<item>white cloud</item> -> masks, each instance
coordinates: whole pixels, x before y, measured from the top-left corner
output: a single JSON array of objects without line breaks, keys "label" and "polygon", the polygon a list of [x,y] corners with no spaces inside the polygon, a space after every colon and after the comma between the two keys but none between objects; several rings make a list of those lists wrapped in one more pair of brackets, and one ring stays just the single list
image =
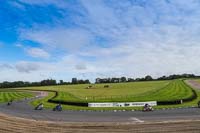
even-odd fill
[{"label": "white cloud", "polygon": [[16,44],[15,45],[15,46],[24,50],[29,56],[42,59],[49,59],[51,55],[46,51],[44,49],[36,47],[29,47],[25,45],[18,43]]},{"label": "white cloud", "polygon": [[46,47],[49,47],[54,49],[56,48],[60,49],[71,50],[73,51],[88,45],[92,39],[92,37],[90,33],[84,30],[80,29],[74,29],[56,28],[52,28],[54,29],[49,28],[48,29],[34,30],[36,31],[22,30],[21,33],[21,39],[27,40],[31,40],[41,44]]},{"label": "white cloud", "polygon": [[34,63],[23,61],[19,62],[16,64],[16,69],[18,72],[27,73],[28,73],[39,70],[40,69],[40,65],[38,63]]},{"label": "white cloud", "polygon": [[78,64],[74,67],[78,70],[86,70],[87,68],[85,64]]},{"label": "white cloud", "polygon": [[0,72],[2,70],[9,69],[13,69],[13,66],[7,63],[3,63],[5,64],[0,64]]},{"label": "white cloud", "polygon": [[[104,1],[92,1],[82,0],[80,6],[84,9],[78,9],[82,16],[73,17],[76,28],[66,27],[59,24],[52,28],[52,27],[38,25],[32,29],[25,29],[20,31],[20,40],[30,40],[40,44],[45,48],[50,47],[51,51],[59,51],[67,50],[61,55],[62,57],[50,62],[28,62],[17,63],[17,70],[26,74],[27,79],[31,79],[32,73],[36,74],[40,77],[41,73],[45,75],[53,76],[70,78],[71,77],[78,77],[82,75],[91,78],[102,76],[126,76],[141,77],[149,74],[156,77],[168,74],[179,73],[193,73],[200,74],[200,64],[198,61],[200,56],[199,52],[200,50],[199,39],[200,31],[200,16],[199,3],[195,2],[190,3],[190,2],[182,0],[175,0],[168,3],[165,1],[148,1],[143,4],[137,4],[128,1],[124,2],[119,1],[109,4]],[[45,51],[40,48],[28,51],[29,55],[36,57],[48,58],[50,55]],[[45,4],[49,3],[58,5],[57,1],[28,1],[22,0],[25,2],[31,4]],[[68,17],[67,19],[62,19],[64,23],[68,21]],[[98,40],[94,40],[97,38],[101,38]],[[184,6],[189,4],[189,6]]]},{"label": "white cloud", "polygon": [[50,54],[44,50],[40,48],[27,48],[26,51],[29,55],[33,57],[40,58],[48,59],[50,56]]}]

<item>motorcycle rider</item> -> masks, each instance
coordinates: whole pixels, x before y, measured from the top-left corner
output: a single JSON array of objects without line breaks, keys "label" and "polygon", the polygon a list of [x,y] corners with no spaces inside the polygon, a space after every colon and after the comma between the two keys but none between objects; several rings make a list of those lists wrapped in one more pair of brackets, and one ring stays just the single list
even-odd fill
[{"label": "motorcycle rider", "polygon": [[53,111],[62,111],[62,105],[61,104],[57,104],[53,109]]},{"label": "motorcycle rider", "polygon": [[8,106],[12,104],[13,100],[11,99],[7,104]]},{"label": "motorcycle rider", "polygon": [[43,103],[41,103],[37,106],[36,106],[35,110],[42,110],[44,106]]},{"label": "motorcycle rider", "polygon": [[143,111],[152,111],[153,109],[149,104],[145,104],[144,107]]}]

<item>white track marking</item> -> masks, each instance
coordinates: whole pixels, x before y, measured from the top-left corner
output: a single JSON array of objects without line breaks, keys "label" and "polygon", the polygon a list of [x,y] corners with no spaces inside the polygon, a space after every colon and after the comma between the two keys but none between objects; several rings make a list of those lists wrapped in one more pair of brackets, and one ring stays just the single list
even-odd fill
[{"label": "white track marking", "polygon": [[128,120],[132,120],[130,121],[142,123],[145,122],[135,117],[132,117]]}]

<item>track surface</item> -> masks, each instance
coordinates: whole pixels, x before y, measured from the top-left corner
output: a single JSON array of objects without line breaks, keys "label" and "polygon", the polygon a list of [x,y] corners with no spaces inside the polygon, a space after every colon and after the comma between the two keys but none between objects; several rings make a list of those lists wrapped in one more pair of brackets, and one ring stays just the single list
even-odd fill
[{"label": "track surface", "polygon": [[200,83],[194,80],[186,80],[186,83],[194,88],[198,90],[200,90]]},{"label": "track surface", "polygon": [[200,131],[200,121],[188,121],[176,122],[154,123],[118,123],[120,122],[114,123],[110,123],[106,122],[102,123],[96,122],[91,123],[83,122],[76,123],[62,122],[58,122],[40,121],[36,121],[29,119],[25,119],[7,116],[2,114],[0,114],[0,132],[3,133],[56,133],[73,133],[71,132],[80,133],[162,133],[160,132],[169,133],[199,133]]},{"label": "track surface", "polygon": [[[134,123],[155,122],[162,122],[173,121],[194,120],[200,120],[200,108],[186,108],[178,109],[160,110],[156,110],[152,112],[132,111],[121,112],[117,111],[118,112],[108,111],[104,112],[98,111],[94,112],[86,111],[68,111],[56,112],[49,109],[45,109],[41,111],[35,110],[32,106],[28,104],[31,100],[30,99],[28,100],[19,101],[13,102],[12,106],[8,106],[5,104],[0,104],[0,111],[1,113],[13,116],[31,119],[36,120],[55,121],[68,122],[129,122]],[[35,99],[47,96],[46,92],[42,92],[37,94],[39,96]],[[190,82],[192,81],[188,81],[190,85],[194,85],[195,84]]]},{"label": "track surface", "polygon": [[[45,133],[66,132],[64,133],[71,132],[92,133],[94,132],[103,133],[107,132],[112,133],[120,132],[118,133],[126,132],[157,133],[163,132],[178,133],[200,133],[200,108],[187,108],[183,109],[163,110],[158,110],[151,112],[134,111],[132,112],[90,112],[72,111],[68,111],[56,112],[49,110],[36,111],[33,107],[28,104],[31,100],[27,100],[19,101],[13,103],[10,107],[5,104],[0,104],[0,133],[7,133],[9,132],[14,133],[41,132]],[[44,93],[41,93],[39,98],[48,95]]]},{"label": "track surface", "polygon": [[34,110],[34,108],[27,103],[31,100],[26,100],[22,101],[15,102],[10,106],[5,105],[7,104],[1,104],[0,107],[0,112],[6,114],[13,116],[14,116],[36,120],[56,121],[69,122],[134,122],[138,123],[149,122],[158,122],[180,120],[200,120],[200,108],[190,108],[180,109],[162,110],[158,110],[151,112],[134,111],[118,112],[107,112],[94,112],[86,111],[88,112],[74,111],[67,111],[57,112],[47,109],[41,110],[43,111]]}]

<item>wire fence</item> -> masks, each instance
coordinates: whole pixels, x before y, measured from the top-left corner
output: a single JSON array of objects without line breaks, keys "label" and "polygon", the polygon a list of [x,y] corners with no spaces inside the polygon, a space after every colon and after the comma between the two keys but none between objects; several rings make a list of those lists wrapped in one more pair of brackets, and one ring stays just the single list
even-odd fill
[{"label": "wire fence", "polygon": [[124,100],[122,99],[126,100],[131,99],[136,97],[137,96],[129,95],[123,95],[125,96],[121,95],[113,95],[111,96],[93,96],[81,97],[81,99],[88,101],[99,101],[104,100],[102,101],[110,100],[108,101],[117,100]]}]

